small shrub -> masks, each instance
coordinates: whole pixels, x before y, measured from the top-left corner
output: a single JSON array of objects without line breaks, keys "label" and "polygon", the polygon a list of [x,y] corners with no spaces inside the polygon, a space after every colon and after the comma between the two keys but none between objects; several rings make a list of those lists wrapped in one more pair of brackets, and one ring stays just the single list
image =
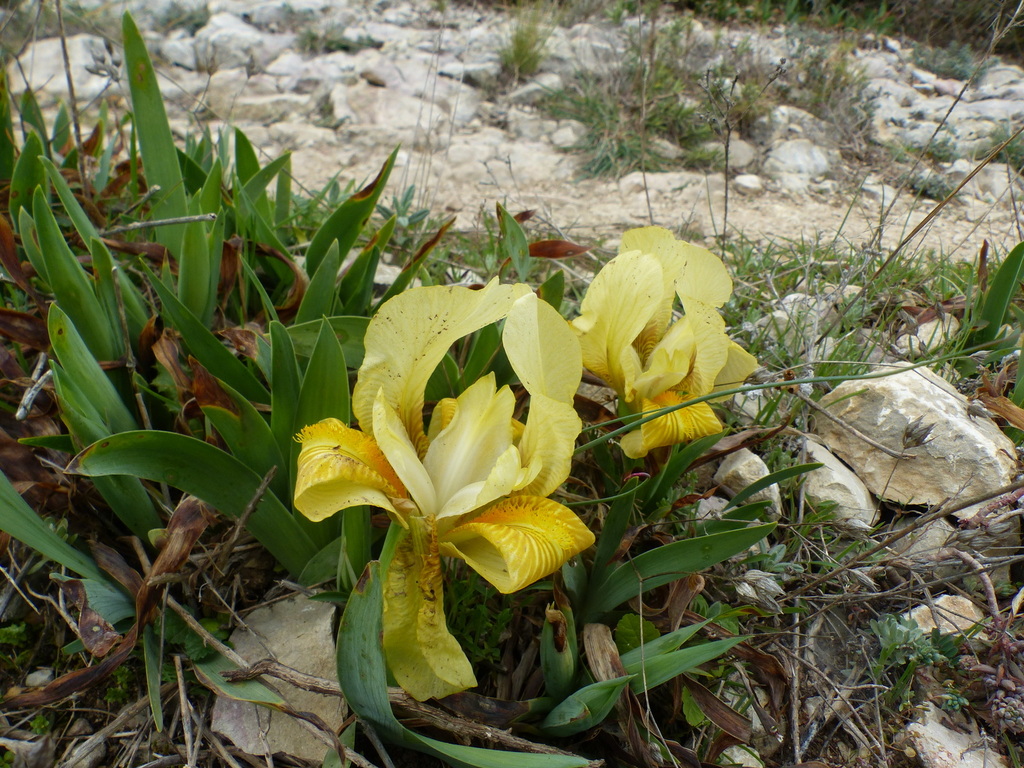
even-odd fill
[{"label": "small shrub", "polygon": [[855,44],[849,40],[827,42],[808,39],[801,47],[794,64],[796,85],[789,90],[788,99],[795,106],[802,108],[834,126],[840,136],[840,145],[851,150],[854,155],[863,155],[868,146],[871,128],[872,108],[864,93],[868,81],[863,72],[848,58]]},{"label": "small shrub", "polygon": [[504,75],[513,82],[532,75],[538,71],[547,54],[546,48],[548,40],[556,24],[556,17],[554,7],[540,0],[519,5],[515,10],[508,39],[499,54]]},{"label": "small shrub", "polygon": [[898,184],[904,186],[923,197],[939,201],[944,200],[954,191],[956,185],[942,175],[930,170],[916,171],[911,175],[905,174],[899,177]]},{"label": "small shrub", "polygon": [[912,56],[914,64],[943,78],[965,81],[976,75],[980,77],[989,66],[989,62],[981,60],[968,43],[952,41],[943,48],[935,48],[924,45],[915,46]]},{"label": "small shrub", "polygon": [[[1024,137],[1019,136],[1003,148],[997,157],[998,160],[1005,163],[1017,171],[1024,169]],[[990,139],[992,149],[1001,144],[1009,138],[1013,131],[1007,127],[1001,127],[991,134]]]}]

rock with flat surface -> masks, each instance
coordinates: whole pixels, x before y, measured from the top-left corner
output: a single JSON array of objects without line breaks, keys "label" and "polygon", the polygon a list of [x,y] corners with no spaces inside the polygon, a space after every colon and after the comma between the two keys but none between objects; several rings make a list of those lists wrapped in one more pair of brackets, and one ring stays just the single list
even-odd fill
[{"label": "rock with flat surface", "polygon": [[[748,449],[744,448],[731,454],[725,458],[713,477],[715,482],[728,488],[736,494],[747,487],[770,474],[767,466],[761,458]],[[781,495],[777,484],[773,484],[747,498],[747,503],[767,500],[771,503],[767,511],[768,516],[778,517],[781,509]]]},{"label": "rock with flat surface", "polygon": [[[334,607],[327,603],[311,601],[302,594],[258,609],[246,617],[248,630],[236,630],[230,637],[233,648],[251,663],[270,657],[303,673],[337,681],[333,629]],[[232,741],[240,749],[254,756],[282,752],[304,760],[321,762],[328,748],[309,733],[296,719],[288,715],[249,703],[218,697],[213,708],[212,728]],[[274,685],[295,710],[315,713],[333,729],[339,728],[347,716],[347,707],[341,696],[328,696],[303,690],[276,679]]]},{"label": "rock with flat surface", "polygon": [[[943,379],[925,368],[916,368],[880,378],[845,382],[821,400],[821,404],[842,421],[891,450],[910,454],[913,458],[898,459],[887,455],[836,423],[824,418],[816,418],[816,430],[826,446],[849,465],[875,495],[898,504],[932,506],[951,498],[964,498],[992,492],[1010,482],[1016,470],[1015,446],[990,418],[969,416],[967,400]],[[904,449],[904,433],[915,420],[923,427],[931,426],[927,443]]]},{"label": "rock with flat surface", "polygon": [[829,502],[833,504],[832,514],[839,520],[860,520],[868,526],[876,525],[878,517],[877,504],[863,482],[841,461],[822,445],[809,439],[806,444],[807,462],[822,463],[822,467],[807,474],[804,480],[804,494],[814,502]]},{"label": "rock with flat surface", "polygon": [[985,738],[979,733],[973,720],[964,721],[974,732],[965,732],[945,724],[950,718],[931,703],[926,703],[920,716],[905,730],[923,768],[1006,768],[1007,763],[997,752],[987,747]]}]

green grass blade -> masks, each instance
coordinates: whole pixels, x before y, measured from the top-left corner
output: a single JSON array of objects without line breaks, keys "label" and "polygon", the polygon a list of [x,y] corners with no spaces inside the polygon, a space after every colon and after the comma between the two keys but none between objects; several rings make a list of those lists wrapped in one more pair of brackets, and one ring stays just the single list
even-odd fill
[{"label": "green grass blade", "polygon": [[[301,382],[301,376],[292,341],[285,326],[278,322],[271,322],[270,327],[271,343],[272,347],[271,428],[282,456],[291,457],[294,436],[298,428],[296,418]],[[289,489],[292,488],[293,465],[289,462],[279,473],[289,478]]]},{"label": "green grass blade", "polygon": [[121,347],[116,329],[112,324],[95,292],[94,284],[68,246],[41,190],[36,190],[33,202],[33,216],[48,281],[60,307],[71,319],[76,329],[81,333],[93,355],[100,360],[112,360],[117,358]]},{"label": "green grass blade", "polygon": [[[364,353],[363,340],[369,317],[356,317],[338,316],[327,318],[342,347],[346,361],[351,368],[356,369],[361,365]],[[288,326],[288,332],[294,345],[296,354],[301,357],[309,357],[319,337],[321,326],[320,320],[315,320],[310,322]]]},{"label": "green grass blade", "polygon": [[53,122],[50,143],[51,147],[54,152],[61,152],[69,142],[71,133],[71,119],[66,104],[61,103]]},{"label": "green grass blade", "polygon": [[220,673],[237,669],[235,665],[220,654],[214,654],[200,661],[192,660],[193,667],[200,682],[219,696],[269,707],[274,709],[283,710],[286,706],[286,702],[280,696],[258,680],[252,680],[237,682],[229,682]]},{"label": "green grass blade", "polygon": [[[210,324],[215,307],[216,295],[209,290],[213,284],[211,278],[210,247],[206,223],[199,221],[185,224],[182,243],[183,247],[178,260],[178,272],[177,295],[182,304],[206,326]],[[200,214],[201,200],[197,197],[192,200],[190,215]],[[216,243],[218,251],[221,244]]]},{"label": "green grass blade", "polygon": [[607,717],[618,700],[623,690],[631,681],[631,676],[623,676],[593,683],[576,691],[555,707],[539,725],[540,730],[549,735],[557,737],[568,737],[597,726]]},{"label": "green grass blade", "polygon": [[269,394],[253,373],[221,343],[219,339],[186,307],[181,303],[170,289],[148,267],[144,268],[150,283],[157,293],[162,305],[165,319],[181,333],[183,342],[194,357],[215,376],[235,389],[251,401],[269,403]]},{"label": "green grass blade", "polygon": [[241,129],[236,128],[234,132],[235,160],[235,171],[243,185],[255,176],[260,170],[259,160],[251,143]]},{"label": "green grass blade", "polygon": [[274,222],[276,226],[281,227],[288,221],[291,215],[291,188],[292,184],[291,167],[291,156],[289,152],[285,156],[287,160],[277,178],[275,197],[275,203]]},{"label": "green grass blade", "polygon": [[294,322],[298,324],[318,320],[322,317],[334,314],[333,308],[338,293],[337,280],[341,259],[337,243],[334,241],[309,283],[295,318]]},{"label": "green grass blade", "polygon": [[306,254],[306,264],[307,274],[311,275],[315,273],[333,241],[337,241],[340,253],[343,259],[352,247],[375,209],[376,204],[385,186],[397,156],[397,148],[388,158],[377,177],[371,183],[344,202],[324,223],[313,237]]},{"label": "green grass blade", "polygon": [[726,510],[738,506],[744,501],[760,491],[773,485],[815,470],[824,465],[820,463],[809,463],[798,465],[774,472],[752,483],[741,490],[731,499],[724,509]]},{"label": "green grass blade", "polygon": [[[360,252],[347,271],[342,279],[338,292],[340,307],[339,314],[352,315],[368,315],[373,292],[375,277],[380,257],[380,250],[374,246],[369,246]],[[327,261],[326,257],[321,264],[321,268]]]},{"label": "green grass blade", "polygon": [[148,625],[143,628],[143,651],[147,691],[155,730],[159,732],[164,730],[162,703],[160,693],[160,689],[162,682],[162,665],[161,650],[162,640],[157,634],[152,625]]},{"label": "green grass blade", "polygon": [[[146,181],[151,186],[158,185],[161,189],[151,206],[152,219],[182,217],[187,214],[187,205],[181,169],[158,81],[143,39],[130,14],[125,12],[122,20],[123,42],[127,77],[130,89],[134,123],[136,128]],[[181,255],[184,229],[183,225],[162,226],[155,230],[155,238],[175,256]]]},{"label": "green grass blade", "polygon": [[747,638],[743,637],[733,637],[716,641],[712,641],[638,661],[625,666],[627,672],[636,675],[630,682],[630,687],[635,694],[648,690],[698,666],[719,657]]},{"label": "green grass blade", "polygon": [[15,145],[11,98],[8,86],[6,68],[0,68],[0,180],[12,180],[15,164]]},{"label": "green grass blade", "polygon": [[50,155],[50,146],[46,139],[47,133],[46,122],[41,109],[32,89],[26,89],[21,96],[19,106],[19,114],[26,133],[26,141],[31,130],[37,133],[42,147],[42,151],[48,158]]},{"label": "green grass blade", "polygon": [[21,220],[19,214],[21,210],[31,210],[33,196],[36,190],[42,188],[45,182],[45,173],[41,161],[43,154],[43,145],[38,135],[31,131],[26,137],[21,153],[14,168],[13,175],[11,179],[8,211],[12,221],[17,223]]},{"label": "green grass blade", "polygon": [[4,473],[0,472],[0,529],[39,553],[48,560],[58,563],[81,576],[102,582],[106,582],[106,577],[92,559],[66,542],[24,500],[13,487]]},{"label": "green grass blade", "polygon": [[[402,269],[398,276],[375,306],[374,311],[393,296],[402,291],[417,277],[426,259],[433,250],[450,227],[455,223],[454,217],[439,228],[437,232],[425,243],[420,247],[416,253]],[[379,232],[379,239],[384,240],[383,236],[387,223]]]},{"label": "green grass blade", "polygon": [[996,339],[1000,331],[1010,303],[1020,289],[1021,274],[1024,269],[1024,241],[1012,249],[990,280],[988,289],[979,318],[983,326],[973,333],[968,346],[987,343]]},{"label": "green grass blade", "polygon": [[601,580],[590,583],[583,623],[594,621],[631,598],[636,597],[648,590],[674,581],[690,573],[699,572],[732,556],[761,540],[775,528],[775,524],[769,523],[738,530],[678,541],[641,554],[627,563],[620,565]]},{"label": "green grass blade", "polygon": [[351,411],[348,372],[344,352],[331,326],[326,320],[322,320],[320,333],[306,369],[301,386],[297,415],[301,427],[329,417],[337,418],[346,423],[351,422]]},{"label": "green grass blade", "polygon": [[49,158],[41,157],[40,161],[60,200],[83,242],[87,242],[99,236],[95,227],[77,200],[57,166]]},{"label": "green grass blade", "polygon": [[244,183],[246,195],[253,200],[259,199],[264,193],[267,187],[274,177],[290,164],[290,153],[286,153],[271,162],[266,166],[260,169],[248,179]]},{"label": "green grass blade", "polygon": [[66,374],[72,378],[75,386],[82,394],[90,405],[100,416],[104,425],[112,432],[128,431],[137,428],[135,417],[127,407],[118,392],[89,349],[69,316],[57,305],[53,305],[48,315],[48,330],[55,354]]},{"label": "green grass blade", "polygon": [[501,237],[499,243],[499,253],[503,261],[511,264],[519,281],[524,283],[528,280],[532,265],[525,233],[520,225],[510,213],[499,203],[497,207],[497,215]]},{"label": "green grass blade", "polygon": [[290,504],[290,489],[283,455],[266,420],[249,402],[237,392],[200,369],[195,371],[194,388],[197,402],[226,444],[232,454],[248,467],[263,477],[274,466],[278,470],[270,487],[283,503]]},{"label": "green grass blade", "polygon": [[[143,430],[112,435],[85,449],[69,465],[68,472],[91,476],[128,475],[168,484],[201,499],[231,518],[238,518],[256,494],[262,478],[237,459],[204,441],[180,434],[153,430]],[[248,529],[291,574],[298,576],[318,549],[274,494],[266,492],[249,520]]]}]

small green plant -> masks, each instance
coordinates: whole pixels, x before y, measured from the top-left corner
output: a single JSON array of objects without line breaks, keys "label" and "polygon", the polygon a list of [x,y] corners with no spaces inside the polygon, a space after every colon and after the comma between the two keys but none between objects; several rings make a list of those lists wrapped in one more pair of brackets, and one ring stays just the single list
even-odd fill
[{"label": "small green plant", "polygon": [[125,665],[118,668],[113,673],[104,693],[104,700],[112,704],[122,704],[128,701],[131,694],[131,685],[135,677],[135,672],[129,666]]},{"label": "small green plant", "polygon": [[52,719],[41,713],[33,718],[29,723],[29,729],[37,735],[41,736],[47,734],[52,730],[53,724]]},{"label": "small green plant", "polygon": [[927,169],[901,175],[898,179],[897,184],[904,186],[923,197],[939,201],[946,199],[957,187],[950,180],[939,173]]},{"label": "small green plant", "polygon": [[0,645],[9,645],[18,648],[24,647],[28,641],[27,632],[28,628],[25,623],[17,623],[0,627]]},{"label": "small green plant", "polygon": [[941,77],[964,81],[974,77],[980,77],[990,65],[990,61],[982,59],[968,43],[951,41],[944,47],[937,48],[925,45],[915,46],[912,55],[914,64]]},{"label": "small green plant", "polygon": [[514,9],[510,33],[507,40],[498,53],[504,76],[513,83],[537,73],[547,54],[546,46],[556,24],[556,8],[547,0],[524,0]]}]

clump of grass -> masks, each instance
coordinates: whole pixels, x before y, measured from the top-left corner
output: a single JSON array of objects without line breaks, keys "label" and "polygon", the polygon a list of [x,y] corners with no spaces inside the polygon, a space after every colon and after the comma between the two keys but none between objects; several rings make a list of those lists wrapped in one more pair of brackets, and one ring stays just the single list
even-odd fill
[{"label": "clump of grass", "polygon": [[299,50],[307,54],[316,55],[337,52],[355,53],[364,49],[382,47],[382,42],[366,36],[355,38],[345,36],[346,28],[342,25],[329,25],[322,30],[306,29],[298,36],[297,45]]},{"label": "clump of grass", "polygon": [[192,36],[209,21],[210,13],[205,4],[201,6],[176,2],[172,2],[157,17],[154,21],[155,28],[166,34],[172,30],[183,30]]},{"label": "clump of grass", "polygon": [[925,45],[916,45],[911,56],[914,64],[941,77],[959,80],[967,80],[976,74],[979,78],[992,63],[977,55],[969,44],[961,42],[951,41],[944,47],[932,47]]},{"label": "clump of grass", "polygon": [[849,57],[855,46],[854,40],[805,38],[796,57],[794,84],[785,95],[792,104],[813,114],[832,125],[839,133],[839,145],[855,156],[861,156],[866,152],[870,139],[872,112],[870,101],[864,94],[868,79]]},{"label": "clump of grass", "polygon": [[946,177],[928,169],[917,171],[913,173],[901,175],[898,180],[898,184],[905,186],[917,194],[927,198],[939,201],[943,200],[953,192],[956,186]]},{"label": "clump of grass", "polygon": [[[697,106],[677,92],[651,88],[648,109],[644,109],[632,77],[621,74],[612,77],[582,76],[565,88],[547,98],[542,105],[552,117],[574,119],[588,127],[588,133],[575,148],[586,156],[580,171],[586,176],[620,176],[639,169],[658,171],[681,166],[710,168],[717,162],[718,152],[703,146],[714,137],[712,129],[702,117]],[[681,156],[670,156],[654,139],[662,138],[680,148]]]},{"label": "clump of grass", "polygon": [[[1019,136],[1002,149],[997,158],[1000,162],[1004,162],[1012,168],[1019,171],[1024,169],[1024,137]],[[1006,126],[1001,126],[992,133],[989,137],[992,149],[1006,141],[1014,131]]]},{"label": "clump of grass", "polygon": [[557,22],[556,8],[545,0],[529,0],[515,7],[509,37],[499,52],[499,56],[504,76],[512,83],[535,74],[539,70],[547,55],[547,44]]}]

